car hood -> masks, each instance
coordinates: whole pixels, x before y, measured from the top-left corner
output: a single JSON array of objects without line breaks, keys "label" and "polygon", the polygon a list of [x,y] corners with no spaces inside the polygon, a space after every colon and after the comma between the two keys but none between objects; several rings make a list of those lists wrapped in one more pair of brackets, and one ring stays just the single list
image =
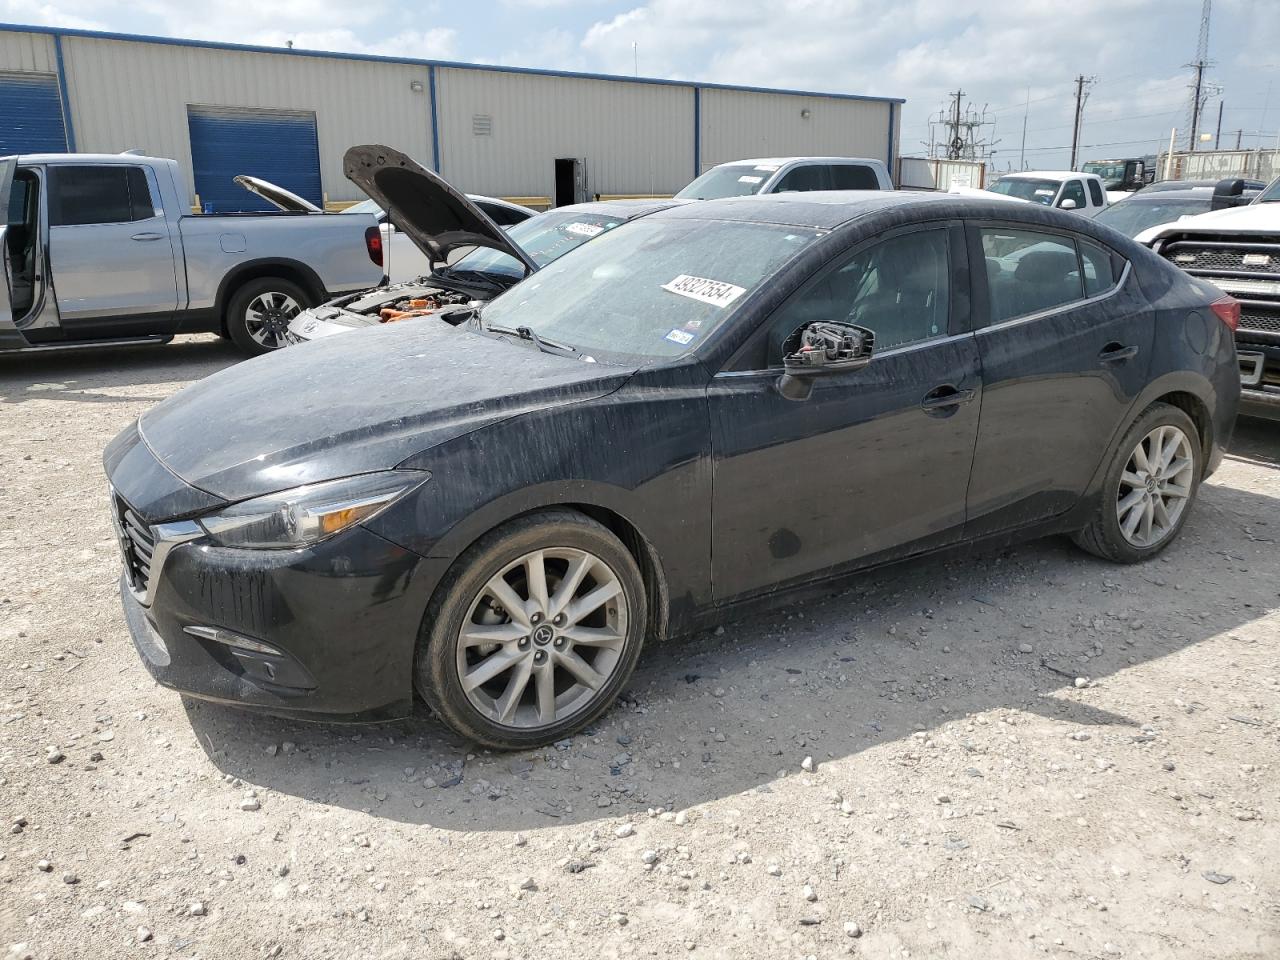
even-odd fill
[{"label": "car hood", "polygon": [[485,246],[505,252],[522,263],[533,273],[538,269],[536,263],[472,202],[437,175],[425,169],[410,157],[390,147],[375,144],[354,146],[344,154],[344,171],[347,177],[388,213],[389,217],[436,266],[446,264],[451,251],[464,247]]},{"label": "car hood", "polygon": [[1170,223],[1149,228],[1135,238],[1138,242],[1148,244],[1174,232],[1201,231],[1216,233],[1271,233],[1280,232],[1280,203],[1265,204],[1253,203],[1243,206],[1226,208],[1186,217]]},{"label": "car hood", "polygon": [[143,441],[168,470],[192,486],[226,500],[235,501],[304,484],[394,467],[410,456],[491,423],[531,411],[604,396],[620,387],[637,368],[592,363],[539,352],[528,344],[499,340],[444,323],[386,325],[352,337],[332,337],[242,362],[190,386],[145,413],[138,422]]},{"label": "car hood", "polygon": [[239,175],[234,178],[234,182],[285,212],[295,212],[318,213],[323,211],[314,204],[284,188],[261,179],[247,175]]}]

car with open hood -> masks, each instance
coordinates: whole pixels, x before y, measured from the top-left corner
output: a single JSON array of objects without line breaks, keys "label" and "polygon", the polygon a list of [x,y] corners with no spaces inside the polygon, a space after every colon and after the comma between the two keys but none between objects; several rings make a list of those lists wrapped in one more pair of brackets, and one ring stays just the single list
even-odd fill
[{"label": "car with open hood", "polygon": [[[1230,438],[1240,389],[1230,328],[1239,305],[1115,231],[1047,207],[922,193],[788,193],[676,205],[600,235],[487,303],[450,312],[438,322],[392,324],[271,354],[213,374],[149,409],[103,455],[122,555],[121,602],[140,658],[159,683],[199,698],[314,719],[394,718],[411,710],[415,689],[445,723],[480,745],[516,749],[554,742],[592,723],[623,691],[645,643],[686,634],[834,583],[860,570],[963,544],[1069,532],[1086,551],[1123,564],[1151,559],[1175,540]],[[457,209],[433,205],[430,244],[485,241]],[[419,183],[388,154],[367,156],[380,183]]]},{"label": "car with open hood", "polygon": [[428,271],[415,279],[349,295],[300,313],[290,325],[284,343],[297,344],[357,329],[424,317],[471,303],[489,301],[540,268],[587,241],[632,220],[672,206],[679,201],[663,199],[598,201],[560,207],[536,215],[508,228],[500,226],[477,199],[458,192],[442,178],[393,148],[376,145],[352,147],[346,154],[344,168],[349,178],[368,194],[375,209],[388,210]]}]

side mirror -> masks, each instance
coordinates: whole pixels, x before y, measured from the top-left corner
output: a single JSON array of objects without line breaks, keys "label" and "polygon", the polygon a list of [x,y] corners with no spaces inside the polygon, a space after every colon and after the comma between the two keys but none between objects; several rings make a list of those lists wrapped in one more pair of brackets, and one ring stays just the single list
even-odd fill
[{"label": "side mirror", "polygon": [[1078,205],[1073,199],[1068,198],[1061,201],[1058,206],[1062,209],[1067,210],[1072,210],[1076,209]]},{"label": "side mirror", "polygon": [[827,321],[817,321],[800,326],[783,344],[783,358],[784,372],[778,381],[779,392],[789,400],[805,400],[811,393],[813,379],[818,376],[860,369],[870,362],[874,341],[874,333],[869,329],[846,323]]},{"label": "side mirror", "polygon": [[1246,202],[1243,197],[1245,181],[1239,178],[1226,178],[1219,181],[1214,188],[1211,203],[1211,209],[1215,210],[1230,207],[1242,205]]}]

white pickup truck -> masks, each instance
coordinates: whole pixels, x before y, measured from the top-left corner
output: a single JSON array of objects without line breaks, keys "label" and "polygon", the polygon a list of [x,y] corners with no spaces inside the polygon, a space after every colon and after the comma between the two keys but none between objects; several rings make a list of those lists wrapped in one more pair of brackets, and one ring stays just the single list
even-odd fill
[{"label": "white pickup truck", "polygon": [[300,311],[342,293],[370,288],[383,278],[382,240],[373,216],[300,213],[193,215],[183,196],[177,164],[171,160],[134,155],[48,154],[0,158],[0,211],[7,213],[0,235],[4,278],[0,285],[0,352],[166,341],[178,333],[215,332],[234,341],[247,354],[263,353],[278,346],[290,320]]},{"label": "white pickup truck", "polygon": [[1036,203],[1074,212],[1091,218],[1107,207],[1109,203],[1102,179],[1097,175],[1071,171],[1034,171],[1007,174],[997,179],[988,187],[982,190],[971,188],[955,188],[950,192],[968,195],[976,195],[988,198],[993,194],[1004,199]]},{"label": "white pickup truck", "polygon": [[1235,334],[1242,386],[1240,413],[1280,420],[1280,178],[1276,179],[1249,204],[1191,216],[1145,230],[1134,237],[1185,271],[1219,287],[1240,302],[1240,315]]}]

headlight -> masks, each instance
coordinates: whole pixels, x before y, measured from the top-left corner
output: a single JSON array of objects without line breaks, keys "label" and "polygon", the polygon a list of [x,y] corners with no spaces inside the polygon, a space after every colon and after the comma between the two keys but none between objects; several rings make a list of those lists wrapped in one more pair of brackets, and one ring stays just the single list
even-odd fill
[{"label": "headlight", "polygon": [[429,479],[431,474],[423,471],[394,470],[304,486],[235,504],[217,513],[198,519],[199,524],[214,541],[222,546],[264,549],[291,549],[314,543],[375,515],[408,491]]}]

